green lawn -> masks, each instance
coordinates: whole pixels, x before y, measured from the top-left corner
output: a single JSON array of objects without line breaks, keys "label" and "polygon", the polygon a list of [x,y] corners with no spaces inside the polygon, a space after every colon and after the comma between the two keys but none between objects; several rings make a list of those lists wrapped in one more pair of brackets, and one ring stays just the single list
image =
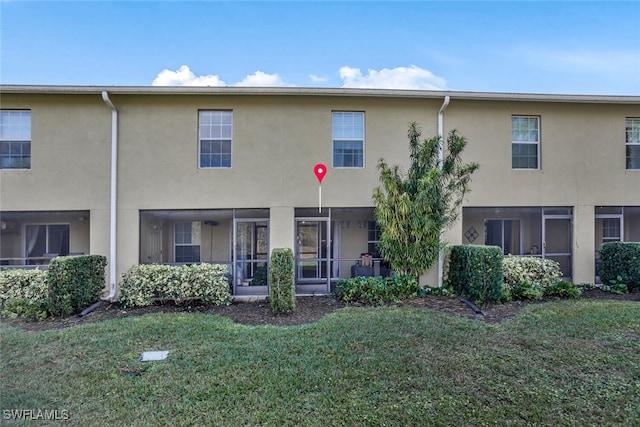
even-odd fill
[{"label": "green lawn", "polygon": [[[640,304],[633,302],[576,300],[526,306],[515,318],[496,325],[460,318],[421,308],[400,307],[370,308],[348,307],[326,317],[316,324],[288,327],[238,325],[222,317],[200,314],[162,314],[109,321],[38,333],[1,325],[1,418],[11,409],[57,410],[70,418],[63,425],[91,426],[208,425],[338,426],[343,425],[557,425],[638,425],[640,418]],[[138,362],[141,351],[171,350],[167,361]],[[57,425],[41,421],[23,425]]]}]

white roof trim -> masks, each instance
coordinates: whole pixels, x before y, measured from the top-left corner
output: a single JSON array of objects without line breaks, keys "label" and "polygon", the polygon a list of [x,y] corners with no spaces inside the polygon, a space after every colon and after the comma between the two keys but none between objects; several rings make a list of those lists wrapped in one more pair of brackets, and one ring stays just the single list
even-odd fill
[{"label": "white roof trim", "polygon": [[605,103],[640,104],[640,96],[549,94],[486,92],[408,90],[392,89],[319,88],[289,87],[238,87],[234,86],[214,87],[168,86],[67,86],[45,85],[0,85],[0,93],[25,94],[86,95],[100,95],[104,90],[114,95],[244,95],[253,96],[260,95],[283,96],[339,96],[372,97],[415,98],[439,99],[449,95],[452,99],[465,100],[524,101],[549,102],[596,103]]}]

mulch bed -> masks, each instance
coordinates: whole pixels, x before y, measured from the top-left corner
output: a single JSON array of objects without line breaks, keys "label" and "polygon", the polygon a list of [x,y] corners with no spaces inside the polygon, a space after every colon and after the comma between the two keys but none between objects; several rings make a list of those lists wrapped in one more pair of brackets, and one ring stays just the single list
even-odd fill
[{"label": "mulch bed", "polygon": [[[71,327],[75,325],[101,321],[109,319],[137,316],[153,313],[190,312],[216,314],[230,318],[237,323],[251,325],[268,325],[287,326],[311,323],[315,322],[325,315],[340,309],[348,305],[327,296],[297,297],[295,311],[290,315],[273,315],[268,301],[235,302],[227,306],[215,306],[190,303],[181,305],[171,303],[138,308],[123,309],[116,303],[105,303],[84,317],[52,318],[37,322],[28,322],[17,319],[1,318],[0,322],[16,326],[28,331],[39,331]],[[447,313],[452,315],[477,319],[488,322],[498,322],[512,317],[523,307],[529,304],[541,304],[555,299],[545,299],[537,301],[519,301],[482,307],[483,316],[477,314],[457,297],[429,295],[425,298],[410,299],[395,305],[422,307]],[[594,289],[583,292],[581,298],[623,300],[640,302],[640,292],[619,295]]]}]

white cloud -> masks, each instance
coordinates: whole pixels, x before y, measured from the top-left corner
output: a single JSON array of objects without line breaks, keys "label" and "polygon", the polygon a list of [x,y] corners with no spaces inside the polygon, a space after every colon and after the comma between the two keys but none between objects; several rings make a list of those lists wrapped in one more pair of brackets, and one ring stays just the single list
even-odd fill
[{"label": "white cloud", "polygon": [[320,83],[328,81],[327,80],[327,78],[322,77],[312,74],[308,76],[310,78],[312,82],[316,83]]},{"label": "white cloud", "polygon": [[426,70],[413,65],[409,67],[399,67],[391,69],[384,68],[379,71],[369,69],[368,74],[363,75],[359,68],[354,68],[346,66],[340,68],[339,73],[343,83],[342,87],[349,88],[374,88],[397,89],[434,90],[442,90],[446,89],[446,83],[444,79],[437,76]]},{"label": "white cloud", "polygon": [[165,69],[156,76],[152,83],[153,86],[226,86],[226,83],[216,75],[196,76],[187,65],[182,65],[178,70],[174,71]]},{"label": "white cloud", "polygon": [[255,73],[247,76],[241,81],[235,84],[234,86],[241,86],[264,87],[274,87],[293,86],[286,83],[282,80],[278,74],[268,74],[261,71],[256,71]]},{"label": "white cloud", "polygon": [[[339,69],[339,74],[345,88],[374,88],[395,89],[440,90],[447,89],[445,80],[424,69],[415,66],[376,70],[369,69],[364,76],[360,69],[345,66]],[[229,86],[217,75],[195,75],[188,65],[182,65],[176,70],[165,69],[158,73],[151,85],[155,86]],[[271,74],[261,71],[257,71],[231,86],[258,87],[281,87],[296,86],[285,82],[278,74]],[[313,74],[309,76],[313,83],[322,83],[328,80],[324,78]]]},{"label": "white cloud", "polygon": [[[228,86],[218,75],[212,75],[196,76],[187,65],[182,65],[179,69],[174,71],[165,69],[156,76],[152,83],[153,86]],[[274,87],[294,86],[283,81],[279,75],[275,74],[268,74],[257,70],[254,74],[248,75],[242,80],[232,86]]]}]

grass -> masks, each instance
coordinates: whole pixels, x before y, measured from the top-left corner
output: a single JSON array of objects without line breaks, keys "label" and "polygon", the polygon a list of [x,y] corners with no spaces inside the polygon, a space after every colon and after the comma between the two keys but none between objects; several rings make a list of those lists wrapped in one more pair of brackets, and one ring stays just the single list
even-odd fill
[{"label": "grass", "polygon": [[[1,418],[11,409],[64,410],[70,419],[58,423],[78,426],[221,425],[323,426],[332,425],[581,425],[636,425],[640,419],[640,312],[637,302],[577,300],[527,306],[514,319],[498,324],[489,324],[419,308],[402,307],[366,308],[349,307],[327,316],[316,324],[290,327],[238,325],[222,317],[200,314],[161,314],[108,321],[61,330],[33,333],[1,324]],[[167,360],[156,362],[138,362],[141,351],[171,350]],[[32,423],[4,420],[0,422],[18,425],[57,425],[55,421]]]}]

